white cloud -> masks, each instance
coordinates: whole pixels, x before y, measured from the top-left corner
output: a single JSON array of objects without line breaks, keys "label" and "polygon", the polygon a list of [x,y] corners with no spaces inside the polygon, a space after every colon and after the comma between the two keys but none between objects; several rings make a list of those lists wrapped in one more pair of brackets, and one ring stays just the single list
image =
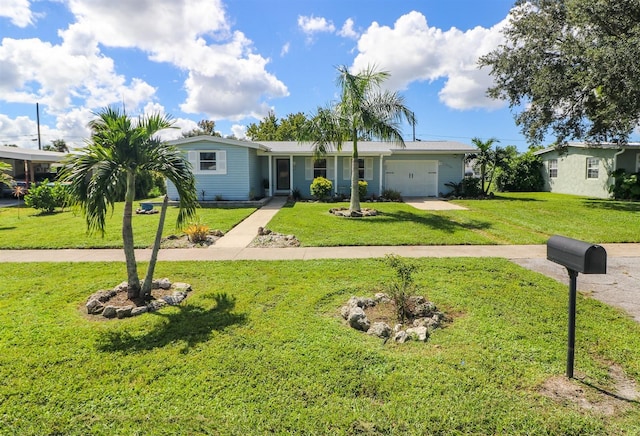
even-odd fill
[{"label": "white cloud", "polygon": [[332,33],[336,31],[334,24],[323,17],[305,16],[299,16],[297,22],[299,27],[307,36],[307,41],[309,42],[313,40],[313,36],[319,33]]},{"label": "white cloud", "polygon": [[231,127],[231,131],[235,138],[240,139],[247,139],[246,132],[247,127],[243,125],[233,124]]},{"label": "white cloud", "polygon": [[497,47],[502,41],[501,31],[507,19],[489,29],[478,27],[464,32],[455,28],[445,31],[429,26],[425,17],[421,13],[413,11],[401,17],[394,23],[394,27],[382,26],[374,22],[358,40],[358,53],[353,64],[353,69],[357,71],[369,65],[374,65],[381,69],[389,71],[391,76],[387,84],[391,89],[405,89],[411,82],[432,81],[442,78],[446,79],[445,85],[439,93],[440,100],[446,105],[454,109],[489,108],[501,107],[504,103],[487,98],[484,92],[492,82],[487,70],[478,70],[477,59],[482,55]]},{"label": "white cloud", "polygon": [[352,39],[356,39],[360,36],[358,32],[354,30],[354,21],[350,18],[348,18],[343,25],[341,29],[337,32],[340,36]]},{"label": "white cloud", "polygon": [[281,49],[280,56],[283,57],[288,54],[288,53],[290,49],[290,43],[288,42],[286,43],[285,43]]},{"label": "white cloud", "polygon": [[23,28],[33,24],[34,16],[30,8],[30,0],[3,0],[0,4],[0,17],[5,17],[10,19],[13,25]]}]

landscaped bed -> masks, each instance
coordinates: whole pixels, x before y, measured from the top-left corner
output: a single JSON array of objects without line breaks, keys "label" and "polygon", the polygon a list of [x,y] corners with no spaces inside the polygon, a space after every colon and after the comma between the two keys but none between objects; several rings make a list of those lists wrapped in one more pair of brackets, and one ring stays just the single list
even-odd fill
[{"label": "landscaped bed", "polygon": [[612,434],[632,434],[640,421],[639,403],[616,398],[622,382],[633,395],[640,377],[640,326],[619,312],[591,299],[578,298],[575,381],[565,380],[567,286],[502,260],[494,259],[416,259],[415,284],[420,292],[453,320],[431,334],[427,342],[394,343],[347,328],[339,308],[353,295],[374,296],[394,274],[382,260],[339,260],[271,262],[191,262],[158,264],[157,276],[192,284],[193,291],[181,305],[127,319],[97,321],[86,315],[84,306],[88,294],[120,282],[126,273],[123,263],[0,264],[3,281],[0,299],[0,434],[254,434],[277,433],[324,434]]}]

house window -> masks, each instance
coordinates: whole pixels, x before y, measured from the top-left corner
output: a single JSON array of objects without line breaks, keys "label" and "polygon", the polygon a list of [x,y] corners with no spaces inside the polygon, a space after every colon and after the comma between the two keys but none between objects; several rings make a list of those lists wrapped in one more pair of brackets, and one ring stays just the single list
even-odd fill
[{"label": "house window", "polygon": [[[361,180],[373,180],[373,158],[359,158],[358,161],[358,178]],[[351,172],[351,158],[345,157],[343,161],[343,180],[350,180]]]},{"label": "house window", "polygon": [[599,175],[599,159],[597,158],[587,158],[587,179],[598,179]]},{"label": "house window", "polygon": [[550,159],[548,163],[549,178],[557,178],[558,174],[558,160],[556,159]]},{"label": "house window", "polygon": [[189,160],[191,163],[195,173],[202,174],[226,174],[226,151],[217,150],[205,151],[193,151],[189,151]]},{"label": "house window", "polygon": [[314,179],[318,177],[328,178],[327,177],[327,163],[326,159],[318,159],[314,161],[313,166],[313,177]]},{"label": "house window", "polygon": [[316,159],[309,157],[305,159],[305,180],[311,180],[317,177],[324,177],[331,180],[334,176],[334,162],[333,158],[321,159]]}]

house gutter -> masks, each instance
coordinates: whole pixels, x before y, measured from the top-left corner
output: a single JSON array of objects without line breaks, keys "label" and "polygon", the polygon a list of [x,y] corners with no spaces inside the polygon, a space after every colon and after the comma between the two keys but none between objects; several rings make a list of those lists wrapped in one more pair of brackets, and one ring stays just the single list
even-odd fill
[{"label": "house gutter", "polygon": [[627,150],[625,149],[621,149],[621,150],[615,153],[613,157],[614,160],[613,165],[613,171],[617,170],[617,157],[622,154]]}]

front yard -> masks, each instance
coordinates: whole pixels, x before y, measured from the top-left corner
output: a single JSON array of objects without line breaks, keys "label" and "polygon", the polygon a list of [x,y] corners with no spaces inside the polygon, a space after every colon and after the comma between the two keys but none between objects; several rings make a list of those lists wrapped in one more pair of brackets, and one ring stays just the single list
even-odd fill
[{"label": "front yard", "polygon": [[379,216],[362,219],[356,218],[338,218],[327,212],[331,207],[348,206],[342,203],[296,203],[282,209],[269,224],[269,229],[286,234],[295,234],[304,246],[395,245],[522,244],[544,244],[551,235],[556,234],[597,243],[628,242],[640,242],[640,203],[621,202],[547,193],[510,193],[500,195],[491,200],[458,200],[453,202],[469,209],[465,211],[421,211],[402,203],[362,203],[363,207],[372,207],[382,212]]},{"label": "front yard", "polygon": [[500,259],[421,259],[415,279],[424,294],[454,319],[446,328],[434,332],[428,342],[389,343],[346,327],[338,311],[351,295],[372,296],[393,273],[380,260],[339,260],[272,262],[194,262],[158,264],[158,276],[193,284],[194,292],[182,305],[124,320],[100,321],[89,319],[82,311],[86,297],[96,289],[112,287],[124,274],[123,263],[28,264],[0,264],[3,281],[0,300],[0,433],[25,435],[144,434],[494,434],[525,435],[633,434],[640,419],[638,402],[616,399],[616,371],[630,382],[640,383],[640,326],[621,313],[594,300],[579,296],[575,380],[563,383],[582,398],[547,395],[545,385],[563,380],[566,345],[566,286]]}]

